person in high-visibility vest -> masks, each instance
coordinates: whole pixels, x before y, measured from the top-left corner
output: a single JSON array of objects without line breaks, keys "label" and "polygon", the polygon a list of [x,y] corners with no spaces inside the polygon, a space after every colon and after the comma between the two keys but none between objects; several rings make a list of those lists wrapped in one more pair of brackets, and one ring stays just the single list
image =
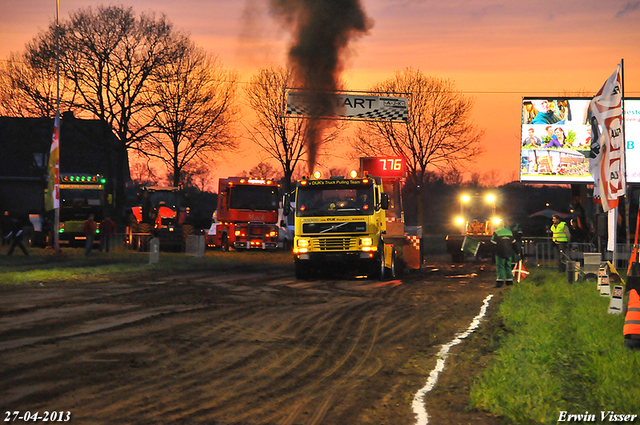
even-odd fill
[{"label": "person in high-visibility vest", "polygon": [[635,288],[629,291],[629,296],[623,331],[625,345],[630,348],[640,349],[640,296]]},{"label": "person in high-visibility vest", "polygon": [[495,230],[492,236],[491,242],[495,245],[496,249],[495,260],[496,258],[496,272],[497,276],[496,281],[496,287],[499,288],[503,286],[503,284],[509,285],[513,285],[512,259],[516,250],[515,246],[516,242],[512,231],[507,227],[503,225],[503,226]]},{"label": "person in high-visibility vest", "polygon": [[566,264],[564,254],[571,239],[570,228],[561,220],[560,215],[554,214],[552,219],[553,223],[550,229],[552,233],[552,239],[557,260],[558,268],[560,272],[564,272],[566,268]]}]

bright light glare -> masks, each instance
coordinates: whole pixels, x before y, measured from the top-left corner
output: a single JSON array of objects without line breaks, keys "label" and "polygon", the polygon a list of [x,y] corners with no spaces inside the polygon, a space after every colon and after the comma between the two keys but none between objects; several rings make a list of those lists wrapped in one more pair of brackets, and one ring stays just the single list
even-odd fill
[{"label": "bright light glare", "polygon": [[490,194],[486,196],[486,201],[490,203],[491,203],[495,201],[495,196],[492,194]]},{"label": "bright light glare", "polygon": [[466,202],[465,203],[470,201],[470,196],[468,195],[463,195],[461,199],[462,199],[462,202]]},{"label": "bright light glare", "polygon": [[464,224],[464,219],[461,217],[457,217],[455,221],[456,223],[456,224],[460,225]]}]

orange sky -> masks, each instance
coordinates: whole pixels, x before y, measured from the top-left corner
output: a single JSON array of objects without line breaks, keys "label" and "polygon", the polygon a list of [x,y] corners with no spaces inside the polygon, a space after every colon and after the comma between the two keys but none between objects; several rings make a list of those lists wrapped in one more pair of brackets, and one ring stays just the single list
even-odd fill
[{"label": "orange sky", "polygon": [[[567,92],[596,92],[623,58],[625,67],[625,95],[640,97],[640,1],[597,0],[541,1],[532,2],[491,0],[460,1],[410,0],[362,0],[363,9],[373,22],[371,32],[350,43],[350,55],[343,77],[351,90],[365,90],[369,85],[392,76],[395,71],[408,67],[418,68],[426,74],[454,80],[458,89],[475,98],[474,122],[486,131],[483,143],[486,152],[471,169],[482,173],[495,169],[505,181],[518,173],[520,133],[520,103],[523,96],[553,96]],[[165,13],[175,26],[191,35],[194,41],[217,55],[225,66],[238,70],[244,83],[261,67],[285,64],[289,35],[267,12],[266,0],[124,0],[115,3],[133,6],[136,12],[152,11]],[[0,59],[5,59],[11,51],[21,51],[26,43],[55,18],[55,0],[0,0]],[[257,154],[254,145],[243,143],[241,153],[230,155],[217,165],[216,178],[229,176],[251,168],[266,156]],[[94,0],[60,0],[60,18],[64,21],[72,10],[102,3]],[[339,158],[330,160],[335,165],[355,166]]]}]

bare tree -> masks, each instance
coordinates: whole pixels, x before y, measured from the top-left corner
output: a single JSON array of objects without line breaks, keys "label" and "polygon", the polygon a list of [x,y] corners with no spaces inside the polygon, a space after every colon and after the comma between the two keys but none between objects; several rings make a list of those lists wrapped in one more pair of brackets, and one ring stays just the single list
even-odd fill
[{"label": "bare tree", "polygon": [[[207,191],[213,188],[213,179],[210,172],[210,168],[204,163],[198,163],[194,162],[189,164],[181,170],[180,182],[182,183],[185,188],[195,188],[200,191],[203,192]],[[170,169],[167,174],[167,178],[170,182],[174,182],[174,177]]]},{"label": "bare tree", "polygon": [[[285,190],[290,190],[292,178],[299,163],[307,153],[308,147],[305,140],[306,128],[311,122],[307,119],[299,119],[287,118],[283,116],[283,108],[285,104],[285,88],[290,87],[293,82],[293,77],[291,69],[282,67],[263,68],[251,78],[251,82],[245,90],[249,104],[257,116],[257,121],[247,128],[251,140],[259,146],[270,156],[281,164],[284,174],[283,186]],[[322,134],[321,145],[327,145],[336,139],[343,126],[338,124],[327,128],[330,128]]]},{"label": "bare tree", "polygon": [[463,176],[459,169],[454,167],[450,167],[443,170],[442,175],[444,182],[449,185],[456,186],[460,186],[463,181]]},{"label": "bare tree", "polygon": [[251,176],[276,180],[280,177],[275,169],[271,164],[264,162],[260,162],[249,171],[249,175]]},{"label": "bare tree", "polygon": [[130,169],[131,175],[132,180],[139,184],[148,185],[155,185],[159,182],[158,178],[151,167],[149,163],[138,162],[131,165]]},{"label": "bare tree", "polygon": [[449,80],[425,76],[420,70],[406,69],[393,77],[372,87],[371,92],[391,92],[411,94],[410,112],[412,117],[408,123],[378,122],[365,122],[358,126],[354,147],[358,152],[367,156],[386,154],[394,154],[405,158],[410,179],[417,187],[426,181],[428,168],[445,170],[451,167],[457,168],[475,160],[483,151],[479,143],[484,133],[471,123],[471,113],[474,102],[455,90],[454,84]]},{"label": "bare tree", "polygon": [[[85,113],[102,121],[112,128],[120,143],[117,153],[117,175],[112,177],[116,190],[115,202],[119,206],[124,200],[124,186],[128,161],[128,149],[136,145],[146,133],[145,128],[149,123],[144,121],[145,115],[141,114],[147,107],[149,82],[156,77],[156,73],[174,60],[187,47],[187,37],[175,31],[164,15],[158,17],[152,13],[143,13],[136,17],[131,7],[117,6],[98,6],[95,10],[90,7],[71,14],[69,21],[60,23],[60,60],[61,74],[72,84],[76,95],[70,99],[65,99],[67,108]],[[55,39],[55,24],[51,23],[47,32],[38,36],[27,46],[26,57],[29,62],[35,63],[39,60],[48,62],[55,58],[55,50],[51,47]]]},{"label": "bare tree", "polygon": [[173,185],[177,187],[182,180],[183,170],[196,160],[206,163],[213,161],[213,154],[223,150],[229,150],[235,147],[235,141],[232,134],[232,128],[237,116],[235,101],[238,77],[236,72],[224,70],[218,60],[195,46],[189,45],[170,63],[162,67],[155,80],[149,93],[149,103],[154,105],[150,110],[153,115],[150,120],[149,135],[146,142],[139,145],[142,153],[159,159],[164,163],[172,177]]},{"label": "bare tree", "polygon": [[501,179],[499,170],[494,169],[490,169],[492,170],[485,172],[482,176],[481,180],[482,186],[487,187],[495,187],[499,186]]},{"label": "bare tree", "polygon": [[[55,51],[52,56],[40,57],[28,57],[24,54],[13,53],[6,62],[0,62],[0,115],[23,117],[54,117],[57,106],[57,81],[55,57]],[[72,89],[66,80],[62,79],[60,90],[62,97],[70,99],[72,95]]]},{"label": "bare tree", "polygon": [[251,78],[250,84],[244,89],[249,103],[257,117],[257,121],[248,128],[251,140],[281,164],[284,174],[284,182],[285,190],[289,190],[291,178],[298,163],[306,152],[303,136],[305,120],[299,119],[288,119],[283,116],[284,94],[284,89],[292,83],[293,79],[292,70],[282,67],[263,68]]}]

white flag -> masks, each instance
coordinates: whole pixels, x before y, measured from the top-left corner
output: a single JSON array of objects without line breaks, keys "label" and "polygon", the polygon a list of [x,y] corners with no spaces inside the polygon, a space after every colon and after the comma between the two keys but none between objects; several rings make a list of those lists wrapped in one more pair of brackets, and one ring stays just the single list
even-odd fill
[{"label": "white flag", "polygon": [[626,184],[625,175],[625,168],[623,122],[621,68],[619,64],[616,71],[611,75],[592,100],[589,107],[592,117],[592,149],[596,147],[595,151],[599,151],[596,157],[590,160],[590,172],[594,179],[594,199],[600,198],[604,212],[614,209],[618,206],[618,198],[625,195]]}]

